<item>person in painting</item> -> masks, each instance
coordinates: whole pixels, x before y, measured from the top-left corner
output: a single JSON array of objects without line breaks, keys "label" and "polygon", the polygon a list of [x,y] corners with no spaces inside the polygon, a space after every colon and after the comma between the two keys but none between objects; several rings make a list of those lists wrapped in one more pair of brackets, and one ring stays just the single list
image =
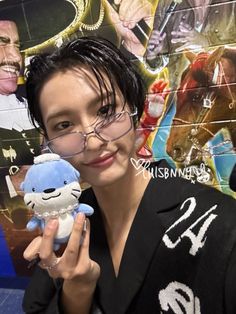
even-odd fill
[{"label": "person in painting", "polygon": [[5,213],[10,213],[18,205],[23,203],[20,197],[18,196],[20,183],[24,177],[25,169],[24,165],[29,165],[33,162],[33,158],[37,150],[35,150],[39,143],[38,136],[34,130],[34,126],[30,123],[27,111],[27,102],[25,98],[17,94],[18,80],[22,66],[22,57],[20,51],[20,42],[17,27],[14,21],[6,20],[0,20],[0,108],[1,112],[0,117],[0,177],[1,187],[0,196],[1,210]]},{"label": "person in painting", "polygon": [[205,1],[199,0],[168,1],[160,0],[156,9],[154,23],[152,32],[148,42],[145,58],[147,66],[154,71],[159,72],[167,65],[172,76],[171,85],[174,89],[178,84],[181,72],[186,65],[187,59],[182,57],[185,50],[194,50],[200,51],[212,48],[219,45],[234,43],[236,28],[235,19],[236,5],[234,1],[227,1],[209,0]]},{"label": "person in painting", "polygon": [[68,243],[62,252],[53,252],[53,242],[58,226],[58,220],[55,216],[47,223],[42,235],[34,239],[25,250],[24,257],[30,261],[38,257],[40,261],[24,295],[23,308],[26,313],[56,313],[79,314],[98,313],[110,314],[177,313],[232,314],[236,312],[236,223],[236,203],[234,199],[212,188],[186,180],[178,176],[170,176],[171,168],[164,159],[149,165],[137,159],[135,145],[136,131],[143,109],[146,92],[142,79],[130,61],[113,45],[107,40],[96,37],[83,37],[67,44],[51,54],[39,55],[32,59],[28,70],[26,87],[30,116],[45,134],[45,148],[67,160],[80,171],[81,177],[92,186],[81,194],[80,201],[91,205],[95,211],[89,220],[81,213],[76,216],[72,232]]}]

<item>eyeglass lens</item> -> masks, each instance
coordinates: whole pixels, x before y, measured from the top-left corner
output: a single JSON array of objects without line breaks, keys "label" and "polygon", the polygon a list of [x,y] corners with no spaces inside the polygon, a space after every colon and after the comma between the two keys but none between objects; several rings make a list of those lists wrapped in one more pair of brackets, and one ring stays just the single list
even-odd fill
[{"label": "eyeglass lens", "polygon": [[[100,122],[95,126],[94,131],[97,137],[107,142],[116,140],[123,136],[131,130],[132,126],[132,119],[128,112],[116,113],[113,117],[104,120]],[[48,146],[51,151],[58,154],[62,157],[69,157],[80,153],[84,150],[86,142],[86,137],[87,137],[86,133],[78,132],[73,132],[58,137],[48,142]]]}]

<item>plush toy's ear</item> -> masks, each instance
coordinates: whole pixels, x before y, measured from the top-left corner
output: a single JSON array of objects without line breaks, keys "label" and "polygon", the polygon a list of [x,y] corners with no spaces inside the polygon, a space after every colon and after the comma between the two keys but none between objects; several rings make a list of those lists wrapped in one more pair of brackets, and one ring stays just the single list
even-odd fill
[{"label": "plush toy's ear", "polygon": [[80,178],[80,174],[78,170],[75,169],[75,173],[77,178],[79,179]]},{"label": "plush toy's ear", "polygon": [[24,185],[25,187],[24,180],[20,185],[21,192],[22,191],[24,191]]}]

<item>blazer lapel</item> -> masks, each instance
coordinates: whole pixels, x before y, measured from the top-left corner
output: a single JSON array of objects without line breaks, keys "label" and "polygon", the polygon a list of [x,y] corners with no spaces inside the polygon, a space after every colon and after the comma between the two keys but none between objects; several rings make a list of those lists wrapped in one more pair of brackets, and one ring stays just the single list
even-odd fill
[{"label": "blazer lapel", "polygon": [[[101,274],[97,288],[98,297],[102,307],[106,313],[122,314],[126,312],[133,299],[142,285],[153,256],[161,242],[164,232],[169,224],[169,218],[167,224],[166,216],[163,221],[162,213],[168,211],[177,206],[180,202],[180,193],[173,193],[173,184],[172,180],[159,179],[151,179],[147,187],[138,209],[128,236],[121,262],[118,277],[116,278],[111,258],[101,217],[98,212],[94,214],[92,226],[91,243],[92,245],[91,250],[92,254],[91,257],[98,262],[101,267]],[[159,163],[155,163],[153,167],[162,167],[170,168],[166,161]],[[174,194],[167,195],[168,191]]]},{"label": "blazer lapel", "polygon": [[[163,215],[160,214],[176,207],[179,203],[179,194],[175,192],[172,196],[167,194],[170,189],[170,180],[155,179],[151,179],[142,199],[128,237],[122,258],[119,273],[113,293],[114,307],[110,313],[120,314],[125,313],[138,291],[142,285],[154,254],[160,245],[162,238],[167,227],[166,224],[166,217],[163,221]],[[163,162],[158,166],[169,167],[167,163]],[[155,162],[154,167],[158,165]]]}]

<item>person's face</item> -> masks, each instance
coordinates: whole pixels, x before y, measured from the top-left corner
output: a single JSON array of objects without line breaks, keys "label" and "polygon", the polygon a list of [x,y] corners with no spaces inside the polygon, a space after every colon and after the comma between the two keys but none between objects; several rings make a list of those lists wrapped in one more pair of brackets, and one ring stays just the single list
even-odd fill
[{"label": "person's face", "polygon": [[[78,71],[68,71],[65,73],[59,73],[55,75],[44,84],[39,97],[40,107],[47,134],[49,140],[66,133],[74,131],[91,132],[96,123],[104,118],[104,109],[109,108],[109,103],[112,99],[105,99],[101,108],[101,96],[97,81],[88,71],[84,70]],[[100,139],[94,134],[87,135],[86,150],[68,159],[80,172],[83,179],[93,186],[106,186],[112,184],[124,176],[127,172],[129,167],[131,167],[130,158],[135,156],[135,146],[134,148],[135,132],[133,127],[125,135],[115,141],[105,142]],[[121,112],[124,106],[123,99],[117,90],[116,103],[116,112]],[[127,105],[124,110],[131,111]],[[126,124],[131,125],[128,119]]]},{"label": "person's face", "polygon": [[7,95],[11,94],[15,92],[17,88],[17,81],[22,63],[22,59],[19,48],[19,38],[17,28],[14,22],[10,21],[0,21],[0,94]]}]

